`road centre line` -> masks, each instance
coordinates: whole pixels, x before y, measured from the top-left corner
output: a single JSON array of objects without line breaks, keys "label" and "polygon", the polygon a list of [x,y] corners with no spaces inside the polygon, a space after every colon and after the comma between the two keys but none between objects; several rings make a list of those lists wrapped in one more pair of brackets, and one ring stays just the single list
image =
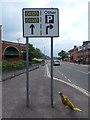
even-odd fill
[{"label": "road centre line", "polygon": [[[75,85],[75,84],[70,83],[57,78],[53,77],[54,80],[61,82],[72,87],[77,90],[81,92],[85,95],[89,97],[90,97],[90,92],[89,92],[86,90],[80,87]],[[46,65],[47,69],[47,77],[50,78],[51,78],[49,70],[48,65]]]},{"label": "road centre line", "polygon": [[68,79],[69,82],[72,82],[70,81],[72,80]]},{"label": "road centre line", "polygon": [[88,71],[88,74],[90,74],[90,71]]},{"label": "road centre line", "polygon": [[65,62],[66,63],[63,62],[64,65],[67,65],[67,63],[70,65],[74,65],[79,66],[88,67],[88,65],[78,64],[77,63]]},{"label": "road centre line", "polygon": [[75,70],[82,73],[87,74],[89,74],[85,72],[80,70],[74,69]]},{"label": "road centre line", "polygon": [[68,80],[67,77],[58,70],[59,73],[64,77],[65,77],[65,80],[66,78],[70,83],[71,81],[69,78]]},{"label": "road centre line", "polygon": [[[85,74],[89,74],[89,72],[87,73],[83,71],[75,69],[74,70]],[[65,67],[69,69],[74,69],[66,66],[65,66]]]},{"label": "road centre line", "polygon": [[66,75],[65,78],[67,78]]}]

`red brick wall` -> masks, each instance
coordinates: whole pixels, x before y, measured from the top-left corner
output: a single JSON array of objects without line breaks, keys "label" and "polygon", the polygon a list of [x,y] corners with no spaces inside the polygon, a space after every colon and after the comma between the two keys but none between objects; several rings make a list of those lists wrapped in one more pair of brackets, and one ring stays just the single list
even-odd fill
[{"label": "red brick wall", "polygon": [[70,59],[70,53],[68,51],[68,62],[72,61]]},{"label": "red brick wall", "polygon": [[10,47],[14,47],[18,50],[19,54],[19,57],[17,58],[10,59],[10,58],[6,60],[11,61],[21,60],[22,58],[22,52],[21,54],[22,49],[25,49],[26,47],[26,45],[24,44],[14,43],[12,42],[2,41],[2,59],[4,59],[4,53],[6,48]]},{"label": "red brick wall", "polygon": [[0,61],[2,58],[2,49],[1,38],[1,24],[0,26]]},{"label": "red brick wall", "polygon": [[73,62],[73,57],[74,49],[72,49],[68,51],[68,60],[69,62]]},{"label": "red brick wall", "polygon": [[77,48],[75,45],[74,48],[69,51],[68,52],[68,61],[70,62],[77,61],[78,57]]},{"label": "red brick wall", "polygon": [[73,57],[73,61],[76,61],[78,58],[76,47],[77,46],[74,46],[74,50]]}]

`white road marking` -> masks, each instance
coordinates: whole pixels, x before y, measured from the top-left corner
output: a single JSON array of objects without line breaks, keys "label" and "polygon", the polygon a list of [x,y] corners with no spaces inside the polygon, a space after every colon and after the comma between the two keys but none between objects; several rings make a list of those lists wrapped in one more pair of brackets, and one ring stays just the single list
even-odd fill
[{"label": "white road marking", "polygon": [[90,92],[89,92],[86,90],[80,87],[75,85],[75,84],[70,83],[57,78],[52,78],[54,79],[61,82],[66,84],[76,89],[81,92],[85,95],[89,97],[90,97]]},{"label": "white road marking", "polygon": [[47,73],[47,69],[46,71],[47,68],[45,64],[45,66],[44,77],[48,76],[46,75]]},{"label": "white road marking", "polygon": [[69,82],[72,82],[70,81],[72,80],[68,79]]},{"label": "white road marking", "polygon": [[47,72],[47,76],[50,77],[50,74],[49,69],[47,64],[46,63]]},{"label": "white road marking", "polygon": [[66,75],[65,78],[67,78]]},{"label": "white road marking", "polygon": [[[76,71],[80,72],[84,74],[89,74],[89,71],[88,73],[77,69],[74,69]],[[64,66],[69,69],[73,69],[74,68],[71,68],[67,66]]]},{"label": "white road marking", "polygon": [[[81,92],[85,95],[89,97],[90,97],[90,92],[89,92],[86,90],[76,85],[65,81],[57,78],[53,77],[54,80],[61,82],[74,88],[75,89],[76,89]],[[51,78],[49,70],[48,65],[46,65],[47,69],[47,77]]]},{"label": "white road marking", "polygon": [[85,72],[80,70],[74,69],[75,70],[82,73],[87,74],[89,74]]},{"label": "white road marking", "polygon": [[87,73],[90,74],[90,71]]}]

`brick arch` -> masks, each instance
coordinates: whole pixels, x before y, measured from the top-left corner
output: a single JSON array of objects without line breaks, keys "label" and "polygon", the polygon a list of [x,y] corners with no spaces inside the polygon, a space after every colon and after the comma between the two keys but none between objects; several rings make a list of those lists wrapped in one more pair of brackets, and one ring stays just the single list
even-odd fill
[{"label": "brick arch", "polygon": [[19,51],[16,47],[12,46],[9,46],[5,48],[4,51],[4,55],[3,56],[5,60],[10,61],[14,61],[18,60],[20,55],[19,56]]},{"label": "brick arch", "polygon": [[20,51],[19,50],[16,46],[12,46],[10,45],[6,47],[5,48],[3,51],[3,56],[4,54],[6,49],[10,47],[12,47],[16,49],[19,53],[20,56]]},{"label": "brick arch", "polygon": [[[23,51],[26,47],[26,45],[24,44],[15,43],[15,42],[2,41],[2,58],[3,60],[12,61],[16,61],[24,59],[23,58],[22,53],[21,52],[23,48]],[[17,49],[19,53],[19,57],[18,57],[15,59],[5,59],[4,56],[5,50],[9,47],[13,47]]]},{"label": "brick arch", "polygon": [[24,49],[22,50],[26,49],[26,44],[16,43],[14,42],[2,41],[2,59],[5,60],[7,59],[4,59],[4,54],[5,50],[9,47],[13,47],[17,49],[19,53],[19,57],[15,59],[11,59],[7,61],[16,61],[24,59],[23,58],[22,51],[21,53],[22,49]]}]

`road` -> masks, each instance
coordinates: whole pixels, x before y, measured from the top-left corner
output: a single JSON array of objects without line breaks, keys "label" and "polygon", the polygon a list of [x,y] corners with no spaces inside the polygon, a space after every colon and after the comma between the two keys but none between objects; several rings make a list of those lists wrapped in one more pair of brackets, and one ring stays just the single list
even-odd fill
[{"label": "road", "polygon": [[[89,70],[87,65],[83,65],[70,63],[66,62],[59,62],[62,64],[59,66],[53,66],[53,69],[54,77],[65,81],[68,82],[69,82],[82,88],[88,91],[88,75],[90,71]],[[49,72],[51,67],[50,64],[50,60],[48,63]]]},{"label": "road", "polygon": [[[30,108],[27,108],[26,105],[26,74],[24,73],[20,75],[10,79],[2,82],[2,114],[3,118],[88,118],[88,100],[89,96],[86,95],[88,94],[84,94],[79,90],[74,87],[70,86],[72,84],[68,84],[64,83],[65,82],[71,83],[71,82],[67,80],[70,79],[71,81],[75,82],[75,78],[74,80],[69,78],[67,79],[65,78],[64,80],[64,77],[59,73],[60,71],[62,66],[62,68],[63,74],[67,77],[69,77],[69,71],[67,72],[64,71],[67,70],[63,67],[67,65],[67,67],[69,66],[73,66],[72,64],[64,63],[62,61],[61,66],[55,66],[54,67],[54,83],[53,87],[54,87],[53,91],[53,95],[54,101],[53,100],[54,106],[55,107],[51,108],[50,89],[51,84],[50,79],[50,69],[49,71],[50,66],[50,62],[49,62],[44,66],[40,67],[40,68],[30,72],[29,73],[30,85],[29,83],[30,101]],[[83,110],[81,111],[83,112],[72,111],[67,107],[65,107],[62,103],[60,98],[58,94],[58,91],[62,91],[73,103],[77,107]],[[86,72],[86,68],[87,67],[83,68],[83,71]],[[86,90],[87,85],[84,87]],[[80,87],[81,87],[84,85],[82,84]],[[61,79],[61,76],[63,77]],[[81,83],[77,84],[80,85],[80,84]],[[82,65],[81,68],[82,70]],[[61,80],[63,81],[59,81]]]}]

